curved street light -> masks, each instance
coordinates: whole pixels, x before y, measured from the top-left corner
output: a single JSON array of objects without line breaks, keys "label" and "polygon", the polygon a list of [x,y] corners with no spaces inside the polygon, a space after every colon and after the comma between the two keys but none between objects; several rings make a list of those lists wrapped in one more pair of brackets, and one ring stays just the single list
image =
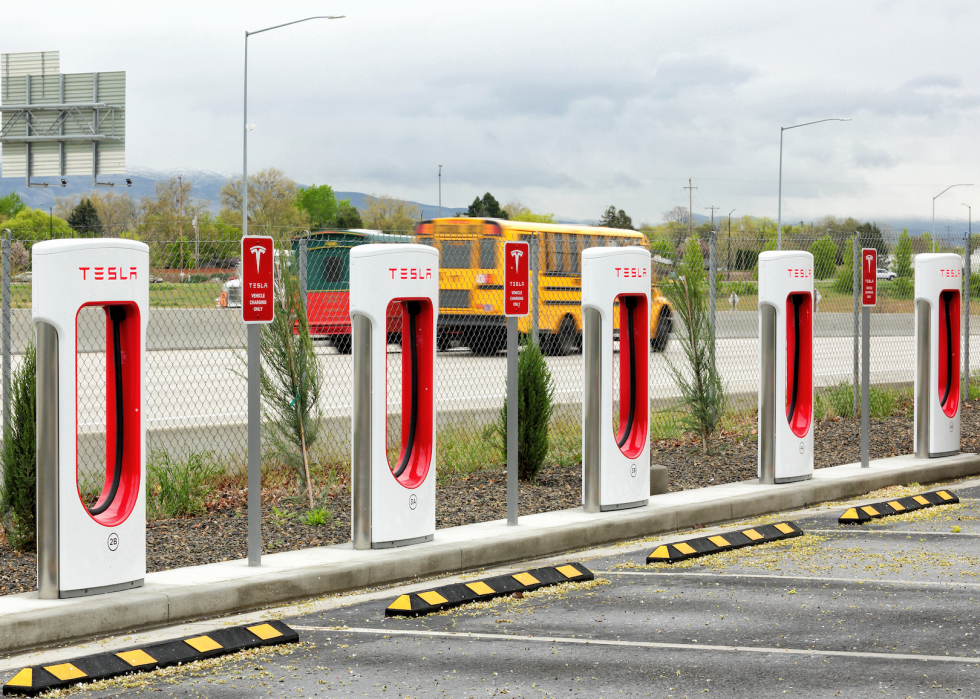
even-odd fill
[{"label": "curved street light", "polygon": [[780,127],[780,148],[779,171],[779,187],[778,202],[777,225],[777,249],[781,251],[781,199],[782,177],[783,134],[785,131],[810,125],[831,121],[839,121],[843,122],[850,121],[850,118],[829,118],[795,125],[788,127]]},{"label": "curved street light", "polygon": [[973,183],[965,184],[959,184],[951,185],[932,198],[932,230],[933,252],[936,253],[935,224],[935,201],[946,192],[953,188],[961,186],[973,186]]},{"label": "curved street light", "polygon": [[243,217],[242,228],[242,237],[246,236],[248,223],[247,204],[247,143],[248,131],[255,129],[254,124],[250,127],[247,120],[247,71],[248,39],[250,35],[261,33],[295,24],[317,19],[340,19],[346,16],[314,16],[250,32],[245,31],[244,78],[243,117],[243,189],[242,212]]}]

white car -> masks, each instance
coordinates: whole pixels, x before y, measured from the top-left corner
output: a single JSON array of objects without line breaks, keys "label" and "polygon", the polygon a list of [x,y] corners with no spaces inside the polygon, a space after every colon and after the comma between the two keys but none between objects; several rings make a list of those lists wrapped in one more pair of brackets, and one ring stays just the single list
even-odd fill
[{"label": "white car", "polygon": [[897,278],[897,273],[886,269],[878,268],[876,278],[890,281]]}]

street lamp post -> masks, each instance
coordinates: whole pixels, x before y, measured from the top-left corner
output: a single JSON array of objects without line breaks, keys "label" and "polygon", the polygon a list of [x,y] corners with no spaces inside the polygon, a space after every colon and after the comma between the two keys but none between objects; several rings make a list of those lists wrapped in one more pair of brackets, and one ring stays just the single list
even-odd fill
[{"label": "street lamp post", "polygon": [[932,232],[933,252],[936,253],[935,224],[935,205],[936,199],[946,192],[953,188],[961,186],[973,186],[973,182],[968,184],[955,184],[948,187],[932,198]]},{"label": "street lamp post", "polygon": [[[248,427],[247,431],[248,477],[247,535],[248,547],[248,566],[257,566],[261,565],[261,482],[260,367],[260,325],[250,323],[247,327],[247,397]],[[242,237],[248,236],[247,155],[247,140],[249,128],[247,117],[247,72],[248,38],[252,35],[315,19],[337,19],[343,16],[315,16],[266,28],[252,32],[245,31],[243,118]]]},{"label": "street lamp post", "polygon": [[850,118],[829,118],[787,127],[780,127],[780,147],[779,170],[779,187],[778,202],[777,225],[777,249],[781,251],[781,203],[782,171],[783,135],[784,131],[801,127],[829,121],[850,121]]}]

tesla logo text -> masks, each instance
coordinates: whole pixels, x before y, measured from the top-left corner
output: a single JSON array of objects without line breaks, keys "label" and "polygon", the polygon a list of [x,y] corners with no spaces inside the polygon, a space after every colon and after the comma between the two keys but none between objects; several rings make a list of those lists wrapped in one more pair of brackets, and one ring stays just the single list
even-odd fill
[{"label": "tesla logo text", "polygon": [[940,269],[940,276],[943,278],[957,278],[961,276],[963,270],[957,269]]},{"label": "tesla logo text", "polygon": [[615,269],[617,277],[630,278],[639,278],[646,277],[648,270],[646,267],[616,267]]},{"label": "tesla logo text", "polygon": [[260,261],[261,256],[266,250],[265,246],[259,245],[254,245],[248,250],[255,255],[256,263],[256,271],[261,270]]},{"label": "tesla logo text", "polygon": [[92,279],[97,280],[125,280],[137,278],[137,267],[131,267],[127,268],[119,267],[79,267],[78,269],[82,272],[83,280],[89,280],[88,272],[92,272]]},{"label": "tesla logo text", "polygon": [[794,268],[790,268],[788,270],[790,278],[809,278],[813,276],[813,269]]},{"label": "tesla logo text", "polygon": [[413,280],[430,279],[432,278],[432,272],[431,268],[424,269],[416,268],[389,268],[391,275],[391,279],[409,279]]}]

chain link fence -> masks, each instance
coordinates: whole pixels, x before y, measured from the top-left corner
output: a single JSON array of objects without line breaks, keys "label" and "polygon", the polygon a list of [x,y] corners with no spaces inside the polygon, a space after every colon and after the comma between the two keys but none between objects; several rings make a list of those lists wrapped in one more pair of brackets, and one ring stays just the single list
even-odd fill
[{"label": "chain link fence", "polygon": [[[346,487],[349,478],[352,366],[347,285],[350,247],[357,244],[418,242],[439,247],[442,273],[436,377],[438,470],[445,472],[477,469],[503,463],[493,430],[506,394],[505,324],[502,314],[502,241],[482,238],[435,240],[410,233],[383,235],[314,235],[280,242],[278,255],[288,254],[306,292],[307,312],[324,376],[321,404],[326,424],[313,456],[310,473],[316,487]],[[199,241],[151,239],[151,285],[145,364],[147,448],[151,464],[188,463],[190,455],[205,455],[215,468],[210,497],[241,503],[246,489],[245,456],[246,434],[245,326],[240,322],[240,286],[236,286],[239,241]],[[933,244],[914,237],[904,251],[894,242],[843,235],[783,239],[782,249],[803,249],[814,253],[816,270],[815,380],[818,391],[844,386],[858,402],[860,310],[852,290],[859,285],[857,257],[860,246],[879,247],[879,264],[889,278],[879,280],[879,300],[871,315],[871,382],[877,386],[909,387],[913,380],[913,282],[904,253],[932,252]],[[531,237],[535,311],[519,325],[525,335],[537,334],[552,375],[557,406],[549,461],[570,466],[580,464],[583,375],[581,348],[581,252],[586,247],[618,244],[616,239],[599,235]],[[716,335],[716,360],[734,412],[755,410],[758,389],[758,254],[775,246],[775,240],[722,235],[699,240],[709,280]],[[91,307],[78,315],[78,366],[79,473],[84,497],[95,500],[105,475],[106,325],[103,309]],[[3,267],[2,303],[3,419],[9,420],[9,378],[32,340],[30,247],[48,231],[17,231],[1,245]],[[654,424],[677,414],[679,394],[668,365],[684,366],[678,341],[658,335],[654,326],[649,371]],[[401,313],[393,307],[388,315],[388,445],[393,463],[399,450],[402,401]],[[298,475],[274,463],[263,464],[269,506],[282,496],[299,494]],[[655,283],[673,274],[687,241],[654,241]],[[968,267],[972,253],[964,236],[936,238],[934,250],[965,255]],[[970,284],[969,269],[964,285],[964,337],[978,326],[969,322],[970,296],[979,292],[980,284]],[[964,378],[969,374],[969,343],[964,341]],[[674,320],[674,333],[684,330]]]}]

